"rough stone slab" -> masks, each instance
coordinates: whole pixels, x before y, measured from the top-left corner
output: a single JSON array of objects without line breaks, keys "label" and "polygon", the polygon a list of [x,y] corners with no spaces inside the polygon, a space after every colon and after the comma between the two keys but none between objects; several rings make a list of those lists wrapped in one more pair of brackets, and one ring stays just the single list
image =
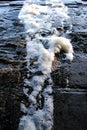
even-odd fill
[{"label": "rough stone slab", "polygon": [[57,89],[54,94],[54,130],[87,130],[87,90],[86,92],[82,90],[77,91],[73,89],[73,91],[71,88],[68,92],[66,89]]},{"label": "rough stone slab", "polygon": [[87,8],[86,5],[84,6],[81,4],[75,4],[71,3],[66,5],[69,7],[69,15],[71,18],[72,30],[70,35],[71,35],[70,39],[72,39],[71,42],[73,43],[74,51],[74,58],[73,62],[69,63],[65,62],[62,61],[62,65],[60,67],[56,67],[55,71],[52,72],[52,77],[54,84],[53,88],[54,96],[54,125],[53,130],[87,130],[87,48],[87,28],[86,30],[87,22],[86,16],[87,12]]},{"label": "rough stone slab", "polygon": [[53,72],[52,73],[52,77],[54,84],[54,86],[63,87],[63,88],[67,87],[72,88],[83,88],[87,89],[87,56],[80,54],[82,55],[78,55],[74,57],[74,61],[73,62],[69,64],[67,63],[63,63],[61,67],[55,68],[57,69]]}]

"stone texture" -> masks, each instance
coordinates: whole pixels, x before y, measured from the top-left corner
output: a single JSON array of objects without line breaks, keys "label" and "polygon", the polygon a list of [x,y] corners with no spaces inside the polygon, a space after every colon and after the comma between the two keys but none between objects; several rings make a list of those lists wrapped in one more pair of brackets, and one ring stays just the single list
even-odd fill
[{"label": "stone texture", "polygon": [[0,114],[1,112],[0,120],[0,124],[1,130],[4,130],[8,128],[9,130],[16,129],[17,129],[18,119],[21,114],[20,111],[20,100],[22,97],[22,91],[19,84],[21,84],[21,73],[20,68],[18,69],[16,69],[9,67],[1,69],[0,70]]},{"label": "stone texture", "polygon": [[[19,119],[21,115],[20,108],[20,103],[23,98],[23,94],[22,89],[23,83],[22,83],[24,67],[24,57],[26,56],[25,47],[25,36],[21,34],[23,31],[24,30],[23,25],[21,25],[17,17],[18,17],[18,14],[21,7],[2,6],[1,8],[0,6],[0,114],[1,112],[0,119],[0,130],[5,130],[7,129],[12,130],[16,130],[18,127]],[[0,3],[2,3],[1,0]]]},{"label": "stone texture", "polygon": [[72,30],[73,31],[69,32],[68,37],[70,37],[72,43],[74,48],[74,58],[73,62],[69,63],[68,61],[64,61],[63,58],[62,54],[60,54],[58,58],[61,62],[60,66],[55,67],[51,75],[53,80],[54,86],[53,85],[54,99],[54,123],[53,130],[86,130],[87,128],[87,32],[86,28],[87,24],[86,13],[87,13],[87,9],[86,5],[81,4],[77,5],[79,4],[67,4],[69,8],[69,15],[71,16]]},{"label": "stone texture", "polygon": [[87,61],[87,56],[86,58],[83,54],[83,56],[78,55],[74,57],[74,61],[71,63],[64,63],[59,67],[55,68],[57,69],[53,71],[51,75],[54,83],[54,86],[59,88],[63,87],[64,88],[68,87],[71,88],[76,88],[87,89],[87,71],[86,73],[87,69],[87,63],[86,65]]},{"label": "stone texture", "polygon": [[86,130],[87,128],[87,91],[72,89],[69,90],[65,89],[56,89],[55,93],[54,94],[54,130]]}]

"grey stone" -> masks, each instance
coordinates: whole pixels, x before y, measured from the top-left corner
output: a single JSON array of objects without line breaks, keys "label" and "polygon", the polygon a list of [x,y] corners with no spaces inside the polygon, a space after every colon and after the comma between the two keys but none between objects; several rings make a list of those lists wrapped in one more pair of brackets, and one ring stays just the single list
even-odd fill
[{"label": "grey stone", "polygon": [[79,89],[80,90],[72,89],[56,89],[55,93],[54,94],[54,126],[54,130],[87,130],[87,91]]}]

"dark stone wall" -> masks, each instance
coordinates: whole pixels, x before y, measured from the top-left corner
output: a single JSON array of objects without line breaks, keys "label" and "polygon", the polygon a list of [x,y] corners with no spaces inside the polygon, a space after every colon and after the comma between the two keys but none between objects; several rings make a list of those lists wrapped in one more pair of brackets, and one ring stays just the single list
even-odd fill
[{"label": "dark stone wall", "polygon": [[[18,18],[18,14],[20,10],[21,6],[15,7],[17,6],[11,7],[13,6],[6,6],[2,5],[4,6],[0,6],[0,10],[2,10],[2,14],[0,16],[0,130],[17,130],[20,117],[21,117],[20,107],[20,103],[23,98],[23,92],[22,87],[23,85],[22,80],[23,82],[24,60],[26,55],[25,46],[25,36],[21,34],[24,30],[24,29],[23,25],[19,22]],[[6,1],[2,1],[1,3],[6,3]]]},{"label": "dark stone wall", "polygon": [[55,91],[54,98],[54,130],[87,130],[87,92],[85,91],[83,91],[79,90],[79,91],[74,89],[74,90],[58,89],[56,93]]},{"label": "dark stone wall", "polygon": [[70,37],[72,43],[74,48],[74,59],[70,64],[68,61],[64,61],[60,58],[61,56],[61,54],[59,55],[59,60],[61,61],[61,65],[57,66],[53,71],[51,75],[53,80],[54,86],[53,85],[54,104],[54,123],[53,130],[87,130],[87,28],[86,30],[87,22],[86,16],[87,12],[87,6],[82,4],[72,4],[68,5],[67,3],[67,5],[69,8],[69,14],[71,17],[72,28],[72,32],[67,36]]}]

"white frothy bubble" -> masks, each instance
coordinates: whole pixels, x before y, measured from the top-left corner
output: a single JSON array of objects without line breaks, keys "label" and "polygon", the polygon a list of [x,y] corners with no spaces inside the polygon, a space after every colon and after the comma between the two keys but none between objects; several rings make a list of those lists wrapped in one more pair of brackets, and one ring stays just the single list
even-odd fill
[{"label": "white frothy bubble", "polygon": [[[29,107],[28,105],[27,109],[23,102],[22,104],[21,102],[21,111],[22,111],[27,114],[21,118],[20,121],[19,125],[18,130],[51,130],[53,125],[53,105],[52,86],[52,82],[50,74],[52,69],[52,63],[54,59],[55,53],[59,53],[61,50],[65,51],[66,55],[66,57],[70,60],[74,59],[73,58],[73,49],[71,44],[69,40],[63,37],[56,36],[58,35],[57,30],[52,26],[55,22],[54,17],[56,17],[61,23],[63,27],[63,21],[69,17],[67,14],[67,8],[63,3],[61,0],[48,0],[44,1],[45,4],[41,5],[37,3],[42,2],[43,2],[43,0],[26,0],[18,16],[21,22],[24,24],[26,33],[26,45],[27,57],[26,55],[27,67],[29,73],[30,73],[28,77],[24,79],[24,86],[27,86],[27,88],[23,87],[23,91],[29,102]],[[46,36],[44,37],[40,34],[44,32],[54,32],[55,34],[56,35]],[[30,91],[30,88],[32,88],[32,91]],[[44,82],[47,81],[47,84]]]},{"label": "white frothy bubble", "polygon": [[22,130],[36,130],[36,128],[34,122],[33,122],[31,117],[27,116],[23,116],[20,121],[19,125],[19,129]]}]

